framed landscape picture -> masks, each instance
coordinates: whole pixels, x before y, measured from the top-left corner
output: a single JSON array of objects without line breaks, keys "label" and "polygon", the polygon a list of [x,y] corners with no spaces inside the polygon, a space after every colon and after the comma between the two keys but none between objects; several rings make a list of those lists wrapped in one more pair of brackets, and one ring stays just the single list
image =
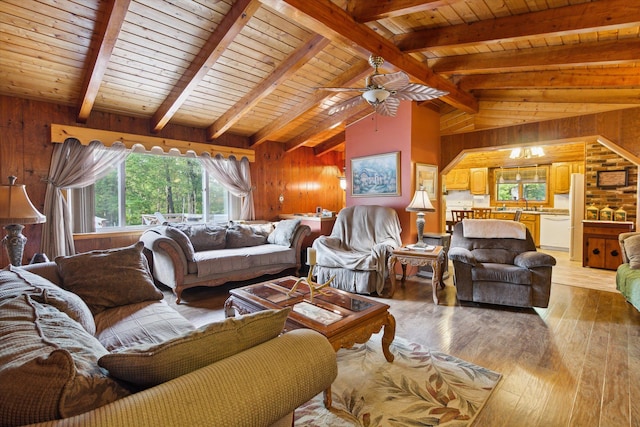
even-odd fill
[{"label": "framed landscape picture", "polygon": [[399,178],[400,168],[400,151],[388,153],[368,156],[351,159],[351,182],[352,196],[357,197],[392,196],[400,195],[400,182]]},{"label": "framed landscape picture", "polygon": [[438,167],[435,165],[424,164],[420,163],[416,163],[416,184],[415,189],[418,190],[422,189],[426,191],[429,195],[429,199],[433,200],[437,199],[438,177]]},{"label": "framed landscape picture", "polygon": [[628,185],[628,172],[625,168],[624,170],[604,171],[597,171],[597,186],[601,188],[623,187]]}]

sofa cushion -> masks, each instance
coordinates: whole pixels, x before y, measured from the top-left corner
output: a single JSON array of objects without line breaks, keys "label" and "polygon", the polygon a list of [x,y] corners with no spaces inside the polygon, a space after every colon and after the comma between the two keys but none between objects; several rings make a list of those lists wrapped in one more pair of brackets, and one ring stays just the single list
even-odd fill
[{"label": "sofa cushion", "polygon": [[226,231],[226,248],[235,248],[256,246],[260,245],[267,244],[267,238],[268,234],[260,233],[256,233],[256,230],[249,225],[237,224],[228,227]]},{"label": "sofa cushion", "polygon": [[125,349],[102,356],[98,361],[99,365],[109,370],[110,375],[140,386],[153,386],[180,376],[235,354],[278,336],[281,332],[290,309],[267,310],[210,324],[170,341],[157,345],[142,345]]},{"label": "sofa cushion", "polygon": [[530,285],[532,282],[532,274],[530,270],[512,265],[505,264],[485,263],[478,263],[472,270],[472,280],[475,282],[501,282],[525,285]]},{"label": "sofa cushion", "polygon": [[53,306],[39,303],[26,294],[0,301],[0,389],[2,393],[0,404],[0,425],[20,425],[74,416],[114,401],[130,394],[129,390],[107,375],[106,371],[99,367],[97,362],[100,357],[109,352],[79,324]]},{"label": "sofa cushion", "polygon": [[207,250],[224,249],[226,242],[226,227],[206,224],[174,224],[169,227],[172,228],[181,230],[188,238],[195,252]]},{"label": "sofa cushion", "polygon": [[164,300],[159,301],[149,301],[112,308],[103,311],[95,315],[96,332],[95,336],[107,350],[111,351],[122,348],[143,344],[156,344],[170,340],[194,330],[195,326],[167,304]]},{"label": "sofa cushion", "polygon": [[239,248],[235,248],[200,252],[196,253],[197,277],[204,277],[212,275],[230,274],[241,271],[248,270],[271,269],[278,266],[295,266],[296,262],[296,253],[295,249],[279,245],[266,244],[262,245]]},{"label": "sofa cushion", "polygon": [[189,238],[179,227],[168,225],[165,232],[167,236],[173,239],[180,247],[184,253],[188,261],[193,261],[195,252],[195,250]]},{"label": "sofa cushion", "polygon": [[0,300],[27,294],[31,296],[33,300],[46,304],[52,305],[65,314],[82,325],[89,334],[94,335],[96,331],[93,315],[87,305],[80,297],[73,293],[65,290],[38,275],[17,267],[10,265],[0,272]]},{"label": "sofa cushion", "polygon": [[277,223],[274,230],[268,237],[268,242],[274,244],[285,246],[291,246],[295,232],[301,221],[298,219],[293,220],[282,220]]},{"label": "sofa cushion", "polygon": [[58,266],[59,273],[63,280],[63,287],[68,290],[80,296],[87,304],[94,315],[108,308],[145,301],[162,299],[164,295],[155,286],[149,272],[146,259],[142,253],[145,244],[140,241],[132,246],[114,249],[94,251],[71,256],[58,257],[54,260]]},{"label": "sofa cushion", "polygon": [[640,234],[626,238],[624,241],[624,245],[625,251],[629,260],[630,267],[633,269],[640,269]]}]

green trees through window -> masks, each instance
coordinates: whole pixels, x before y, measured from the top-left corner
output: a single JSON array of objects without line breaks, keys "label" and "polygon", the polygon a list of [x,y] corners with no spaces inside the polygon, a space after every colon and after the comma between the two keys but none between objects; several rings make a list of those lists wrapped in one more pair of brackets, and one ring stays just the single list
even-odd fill
[{"label": "green trees through window", "polygon": [[181,221],[196,221],[201,222],[207,219],[211,220],[214,215],[225,216],[227,211],[227,191],[216,181],[208,178],[198,159],[163,155],[131,153],[125,163],[97,182],[95,186],[95,212],[98,224],[108,227],[134,226],[146,224],[145,219],[158,211],[170,220]]}]

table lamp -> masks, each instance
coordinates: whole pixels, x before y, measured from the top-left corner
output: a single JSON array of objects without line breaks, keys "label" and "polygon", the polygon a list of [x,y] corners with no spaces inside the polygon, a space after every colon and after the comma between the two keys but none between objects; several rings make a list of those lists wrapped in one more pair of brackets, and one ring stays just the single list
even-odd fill
[{"label": "table lamp", "polygon": [[418,240],[416,246],[421,247],[425,247],[426,245],[423,240],[423,234],[425,221],[424,216],[424,212],[435,212],[435,209],[430,201],[428,192],[424,190],[416,190],[413,197],[412,201],[406,209],[406,211],[413,212],[417,212],[417,220]]},{"label": "table lamp", "polygon": [[26,192],[25,185],[16,185],[16,176],[9,176],[9,185],[0,185],[0,225],[3,225],[8,234],[2,239],[2,243],[6,248],[10,263],[15,266],[22,266],[22,261],[24,249],[27,239],[22,233],[25,224],[34,224],[46,222],[46,217],[39,212],[32,204]]}]

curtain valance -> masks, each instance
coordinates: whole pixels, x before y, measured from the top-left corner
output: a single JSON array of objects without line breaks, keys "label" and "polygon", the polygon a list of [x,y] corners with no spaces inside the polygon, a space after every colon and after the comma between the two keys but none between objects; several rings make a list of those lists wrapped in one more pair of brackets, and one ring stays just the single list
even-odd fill
[{"label": "curtain valance", "polygon": [[250,149],[246,149],[224,146],[148,136],[66,125],[51,124],[51,141],[54,143],[64,143],[67,139],[72,138],[77,139],[83,145],[87,145],[93,141],[100,141],[104,146],[109,147],[116,143],[122,143],[126,148],[131,149],[136,145],[142,145],[147,151],[151,151],[154,147],[158,147],[167,153],[172,149],[178,149],[183,155],[192,150],[198,156],[207,153],[212,157],[219,155],[225,158],[233,156],[237,159],[241,159],[245,157],[251,162],[255,162],[255,151]]}]

